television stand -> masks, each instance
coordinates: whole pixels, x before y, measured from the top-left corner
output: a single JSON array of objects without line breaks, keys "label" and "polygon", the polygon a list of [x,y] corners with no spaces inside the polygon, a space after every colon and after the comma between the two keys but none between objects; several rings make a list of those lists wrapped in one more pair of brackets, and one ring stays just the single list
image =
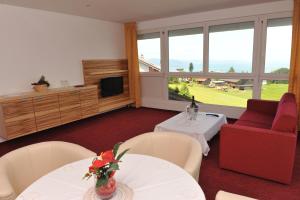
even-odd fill
[{"label": "television stand", "polygon": [[127,106],[134,103],[134,101],[127,97],[126,96],[118,95],[119,96],[108,97],[102,98],[101,103],[99,100],[99,112],[101,113],[117,109],[122,107]]},{"label": "television stand", "polygon": [[107,112],[113,110],[130,105],[135,103],[135,96],[129,91],[133,91],[130,76],[130,70],[128,66],[128,62],[127,59],[106,59],[102,60],[82,60],[83,68],[83,72],[85,85],[99,85],[101,79],[112,77],[123,77],[123,93],[118,95],[107,97],[102,97],[101,92],[99,88],[99,96],[98,94],[99,99],[98,103],[99,113]]}]

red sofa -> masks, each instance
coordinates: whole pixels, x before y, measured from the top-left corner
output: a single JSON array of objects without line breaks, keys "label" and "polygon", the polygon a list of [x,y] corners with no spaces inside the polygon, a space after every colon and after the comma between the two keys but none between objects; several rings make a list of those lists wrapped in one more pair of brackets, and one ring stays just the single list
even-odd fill
[{"label": "red sofa", "polygon": [[227,169],[259,177],[276,181],[287,184],[291,182],[294,163],[297,139],[297,116],[295,96],[291,93],[285,93],[279,101],[256,100],[252,99],[248,100],[246,110],[235,124],[226,124],[221,128],[220,139],[220,151],[219,164],[221,168]]}]

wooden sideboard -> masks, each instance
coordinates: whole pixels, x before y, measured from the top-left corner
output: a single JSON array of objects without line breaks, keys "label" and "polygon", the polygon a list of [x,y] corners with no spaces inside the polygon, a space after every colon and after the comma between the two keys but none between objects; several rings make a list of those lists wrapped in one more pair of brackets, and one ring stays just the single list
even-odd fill
[{"label": "wooden sideboard", "polygon": [[6,139],[11,139],[46,129],[95,115],[99,113],[98,100],[98,88],[94,85],[89,86],[61,88],[59,89],[52,89],[45,92],[37,93],[39,92],[29,92],[16,94],[14,95],[0,96],[0,136]]}]

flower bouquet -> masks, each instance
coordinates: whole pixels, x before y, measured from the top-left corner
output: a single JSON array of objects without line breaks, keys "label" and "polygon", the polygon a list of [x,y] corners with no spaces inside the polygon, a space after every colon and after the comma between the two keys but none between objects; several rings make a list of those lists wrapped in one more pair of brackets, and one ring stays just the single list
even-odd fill
[{"label": "flower bouquet", "polygon": [[112,150],[107,151],[103,152],[92,161],[92,165],[89,167],[89,171],[84,175],[84,178],[88,179],[93,176],[94,176],[96,184],[95,185],[95,191],[98,196],[102,199],[107,199],[111,198],[116,190],[116,182],[114,178],[114,173],[115,175],[116,170],[119,170],[119,166],[118,163],[121,162],[120,160],[122,157],[129,149],[127,149],[122,152],[118,154],[118,150],[121,143],[117,143]]}]

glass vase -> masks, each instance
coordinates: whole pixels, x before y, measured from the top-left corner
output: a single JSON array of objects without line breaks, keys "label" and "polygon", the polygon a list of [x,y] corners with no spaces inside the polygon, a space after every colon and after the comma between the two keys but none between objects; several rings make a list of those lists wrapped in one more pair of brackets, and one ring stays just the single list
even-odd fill
[{"label": "glass vase", "polygon": [[[116,182],[114,178],[112,176],[108,181],[106,185],[99,186],[97,187],[95,183],[95,191],[98,197],[102,200],[107,200],[113,197],[114,194],[116,190]],[[95,181],[97,182],[97,177]]]}]

